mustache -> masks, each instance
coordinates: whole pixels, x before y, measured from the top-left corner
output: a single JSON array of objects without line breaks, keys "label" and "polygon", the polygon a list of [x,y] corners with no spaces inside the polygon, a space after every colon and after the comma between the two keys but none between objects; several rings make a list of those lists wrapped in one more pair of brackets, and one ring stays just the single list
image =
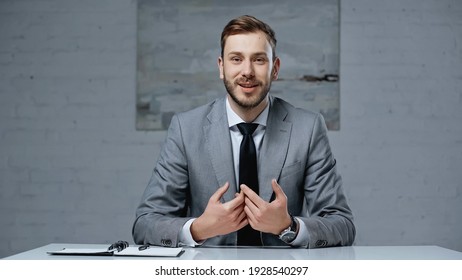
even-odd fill
[{"label": "mustache", "polygon": [[257,86],[262,84],[261,81],[257,80],[257,79],[241,77],[241,78],[236,79],[234,83],[235,84],[237,85],[242,84],[248,85]]}]

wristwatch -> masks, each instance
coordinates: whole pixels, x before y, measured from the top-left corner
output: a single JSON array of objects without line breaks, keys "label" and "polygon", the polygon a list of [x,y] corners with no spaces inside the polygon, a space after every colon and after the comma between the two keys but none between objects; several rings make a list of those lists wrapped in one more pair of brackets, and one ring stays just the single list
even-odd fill
[{"label": "wristwatch", "polygon": [[279,236],[279,239],[286,243],[290,243],[296,238],[297,234],[297,228],[298,224],[294,217],[291,215],[290,214],[291,222],[290,226],[282,231]]}]

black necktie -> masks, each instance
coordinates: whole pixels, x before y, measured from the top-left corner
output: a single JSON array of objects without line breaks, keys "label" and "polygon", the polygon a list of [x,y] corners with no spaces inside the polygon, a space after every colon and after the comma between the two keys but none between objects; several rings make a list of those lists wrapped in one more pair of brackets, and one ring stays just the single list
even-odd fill
[{"label": "black necktie", "polygon": [[[258,124],[252,123],[241,123],[237,125],[243,137],[240,147],[239,168],[239,185],[244,184],[251,188],[256,194],[259,194],[256,147],[252,135],[258,126]],[[238,231],[238,245],[251,246],[261,246],[260,232],[253,229],[248,225]]]}]

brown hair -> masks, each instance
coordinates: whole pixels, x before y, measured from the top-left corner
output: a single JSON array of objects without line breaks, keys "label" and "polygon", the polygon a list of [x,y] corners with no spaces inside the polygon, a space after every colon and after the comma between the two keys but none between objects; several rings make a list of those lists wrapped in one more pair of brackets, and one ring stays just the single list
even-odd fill
[{"label": "brown hair", "polygon": [[267,24],[263,22],[252,16],[245,15],[239,17],[232,20],[225,26],[221,35],[221,56],[223,57],[225,43],[227,38],[232,35],[250,33],[258,32],[262,32],[266,35],[267,39],[270,44],[272,48],[273,54],[273,59],[275,59],[275,52],[277,41],[273,29]]}]

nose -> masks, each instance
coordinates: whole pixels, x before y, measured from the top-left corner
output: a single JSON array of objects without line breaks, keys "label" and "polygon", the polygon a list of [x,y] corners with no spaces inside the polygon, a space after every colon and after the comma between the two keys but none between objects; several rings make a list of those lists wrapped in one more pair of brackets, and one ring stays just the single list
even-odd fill
[{"label": "nose", "polygon": [[252,62],[248,60],[244,60],[242,64],[242,68],[241,73],[243,77],[250,78],[254,76],[254,70]]}]

